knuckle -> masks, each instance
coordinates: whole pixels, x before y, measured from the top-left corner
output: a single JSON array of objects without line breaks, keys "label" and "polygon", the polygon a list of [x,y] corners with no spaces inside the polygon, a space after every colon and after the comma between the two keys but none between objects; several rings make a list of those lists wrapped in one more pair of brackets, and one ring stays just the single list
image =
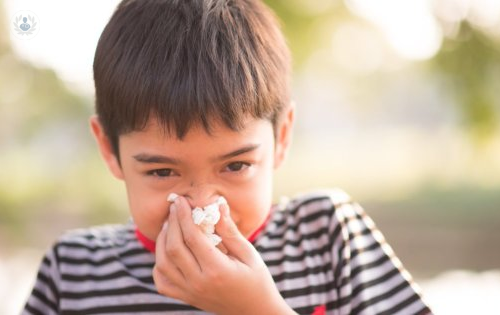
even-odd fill
[{"label": "knuckle", "polygon": [[155,286],[158,293],[162,295],[167,296],[174,298],[179,298],[178,290],[177,289],[176,291],[174,286],[162,272],[160,269],[162,267],[155,266],[153,270],[153,281]]},{"label": "knuckle", "polygon": [[160,271],[155,267],[153,270],[153,281],[156,287],[157,291],[161,294],[166,294],[167,292],[167,288],[165,285],[165,278],[162,276]]},{"label": "knuckle", "polygon": [[176,290],[172,290],[169,286],[162,285],[158,286],[157,284],[157,289],[158,293],[162,295],[167,296],[174,298],[177,298],[175,291]]},{"label": "knuckle", "polygon": [[158,269],[157,265],[156,264],[153,268],[152,273],[153,280],[156,284],[157,283],[159,279],[158,280],[160,272]]},{"label": "knuckle", "polygon": [[196,243],[196,239],[195,235],[194,235],[190,233],[184,236],[184,241],[187,246],[190,247],[194,246]]},{"label": "knuckle", "polygon": [[180,256],[180,252],[181,252],[180,246],[175,244],[170,243],[166,245],[165,250],[166,255],[171,258],[175,258]]},{"label": "knuckle", "polygon": [[153,278],[154,281],[155,279],[155,282],[162,282],[164,279],[165,271],[162,265],[158,265],[158,264],[154,266],[152,274]]},{"label": "knuckle", "polygon": [[169,295],[169,291],[166,288],[166,287],[161,284],[159,284],[155,282],[156,287],[159,294],[164,295]]},{"label": "knuckle", "polygon": [[209,270],[208,272],[207,270],[205,282],[209,284],[211,286],[216,286],[216,287],[220,285],[224,282],[224,274],[217,270]]}]

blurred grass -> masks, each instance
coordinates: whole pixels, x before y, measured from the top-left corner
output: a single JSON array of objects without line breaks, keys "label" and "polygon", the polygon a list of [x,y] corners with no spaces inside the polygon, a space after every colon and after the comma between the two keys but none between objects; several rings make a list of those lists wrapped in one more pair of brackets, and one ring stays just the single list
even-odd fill
[{"label": "blurred grass", "polygon": [[374,220],[407,268],[417,277],[422,278],[432,277],[446,270],[457,269],[465,269],[475,271],[497,269],[500,264],[500,252],[497,247],[500,242],[500,187],[486,189],[464,186],[445,190],[434,187],[431,183],[414,194],[404,199],[390,202],[371,201],[367,200],[363,203],[364,207]]}]

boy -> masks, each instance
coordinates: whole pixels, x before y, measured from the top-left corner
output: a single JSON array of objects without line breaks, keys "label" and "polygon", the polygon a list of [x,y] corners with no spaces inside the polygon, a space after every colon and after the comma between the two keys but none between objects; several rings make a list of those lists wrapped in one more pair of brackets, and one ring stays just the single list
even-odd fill
[{"label": "boy", "polygon": [[[113,175],[125,183],[132,219],[131,223],[71,232],[63,236],[43,260],[33,292],[26,305],[24,314],[273,314],[430,314],[429,310],[416,292],[411,279],[373,224],[360,207],[339,191],[321,192],[303,195],[282,205],[271,205],[273,171],[284,160],[290,142],[294,113],[289,94],[290,57],[284,39],[271,12],[258,0],[124,0],[118,7],[102,34],[97,47],[94,63],[97,116],[91,118],[91,127],[103,158]],[[221,197],[228,201],[219,207],[221,218],[214,229],[223,242],[216,248],[192,220],[191,209],[208,205]],[[172,192],[180,196],[174,200],[167,198]]]}]

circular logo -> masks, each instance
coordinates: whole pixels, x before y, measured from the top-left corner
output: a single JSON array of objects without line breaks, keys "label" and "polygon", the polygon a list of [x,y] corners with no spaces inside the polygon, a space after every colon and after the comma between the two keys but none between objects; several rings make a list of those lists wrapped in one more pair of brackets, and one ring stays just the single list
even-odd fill
[{"label": "circular logo", "polygon": [[11,33],[16,37],[20,39],[31,39],[37,35],[40,29],[40,21],[37,15],[31,11],[24,10],[16,12],[12,18],[11,25]]}]

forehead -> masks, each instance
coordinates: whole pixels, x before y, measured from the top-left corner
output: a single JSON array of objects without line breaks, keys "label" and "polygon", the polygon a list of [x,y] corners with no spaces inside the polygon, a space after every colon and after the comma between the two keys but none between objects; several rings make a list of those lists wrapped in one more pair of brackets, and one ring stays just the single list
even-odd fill
[{"label": "forehead", "polygon": [[128,133],[124,135],[120,136],[120,147],[126,147],[130,149],[134,147],[141,148],[163,148],[168,147],[172,149],[181,146],[191,146],[206,150],[210,147],[225,147],[235,145],[253,143],[258,143],[265,144],[274,141],[273,125],[270,121],[263,119],[248,118],[244,122],[241,129],[237,130],[233,130],[227,127],[224,123],[215,121],[211,123],[211,127],[209,131],[201,124],[195,124],[190,127],[184,137],[180,138],[177,135],[172,129],[165,128],[155,120],[150,120],[142,130]]}]

